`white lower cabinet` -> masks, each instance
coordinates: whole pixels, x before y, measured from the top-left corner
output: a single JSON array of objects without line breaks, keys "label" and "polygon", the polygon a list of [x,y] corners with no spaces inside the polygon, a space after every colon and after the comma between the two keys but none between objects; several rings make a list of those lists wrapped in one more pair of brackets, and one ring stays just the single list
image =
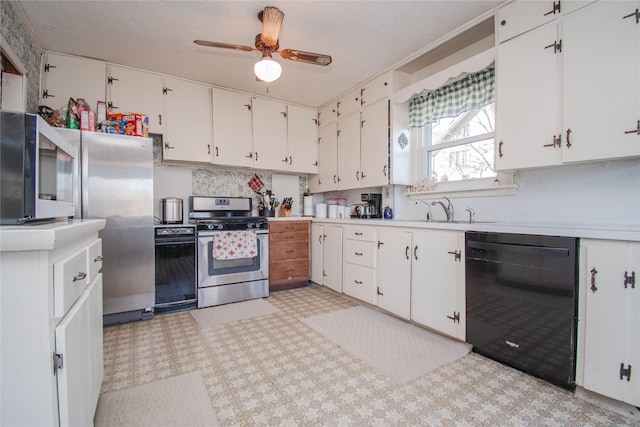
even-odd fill
[{"label": "white lower cabinet", "polygon": [[393,228],[382,227],[377,229],[377,253],[378,257],[376,270],[377,280],[377,303],[380,308],[406,319],[410,319],[411,299],[411,257],[412,233],[407,231],[400,231]]},{"label": "white lower cabinet", "polygon": [[342,292],[342,227],[329,225],[312,224],[311,229],[311,281],[328,287],[338,292]]},{"label": "white lower cabinet", "polygon": [[640,370],[640,288],[636,278],[640,271],[640,243],[636,242],[593,240],[582,239],[581,248],[584,264],[581,268],[581,292],[586,301],[584,320],[585,339],[584,344],[584,387],[589,390],[636,406],[640,406],[640,375],[636,370]]},{"label": "white lower cabinet", "polygon": [[[0,252],[0,321],[2,328],[0,339],[0,378],[0,425],[25,426],[42,425],[53,426],[92,425],[103,378],[103,332],[102,275],[99,271],[102,264],[101,243],[97,231],[105,225],[90,225],[90,220],[83,223],[59,226],[60,234],[66,234],[66,238],[41,239],[44,247],[49,240],[56,242],[52,248],[27,250],[4,250]],[[56,312],[55,298],[63,294],[62,312]]]},{"label": "white lower cabinet", "polygon": [[444,230],[413,231],[412,264],[411,319],[432,329],[461,340],[465,340],[465,305],[464,232]]},{"label": "white lower cabinet", "polygon": [[349,226],[344,228],[343,257],[343,269],[344,273],[343,286],[343,292],[347,294],[370,304],[376,304],[376,262],[375,235],[376,231],[373,227],[361,226]]}]

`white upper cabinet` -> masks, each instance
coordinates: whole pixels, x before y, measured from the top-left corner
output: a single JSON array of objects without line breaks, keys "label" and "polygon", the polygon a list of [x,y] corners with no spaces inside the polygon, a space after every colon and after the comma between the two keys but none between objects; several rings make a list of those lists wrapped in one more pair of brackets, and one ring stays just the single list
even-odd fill
[{"label": "white upper cabinet", "polygon": [[163,92],[162,75],[109,64],[107,82],[107,106],[115,112],[123,113],[132,112],[147,115],[149,120],[149,133],[163,133]]},{"label": "white upper cabinet", "polygon": [[567,17],[563,23],[563,131],[564,135],[563,162],[579,162],[593,160],[620,158],[640,155],[640,26],[634,17],[622,18],[634,14],[640,6],[640,1],[630,2],[604,2],[582,9]]},{"label": "white upper cabinet", "polygon": [[337,104],[337,118],[340,119],[345,117],[352,113],[360,110],[361,104],[361,99],[360,94],[361,90],[359,88],[352,91],[346,95],[338,99]]},{"label": "white upper cabinet", "polygon": [[337,186],[338,190],[351,189],[360,187],[360,112],[356,111],[346,116],[341,116],[338,122],[338,135],[337,140],[338,152],[337,156],[338,162],[338,171]]},{"label": "white upper cabinet", "polygon": [[262,98],[254,98],[253,103],[253,133],[254,165],[256,168],[265,169],[286,170],[288,165],[287,136],[287,104],[278,101]]},{"label": "white upper cabinet", "polygon": [[106,66],[105,62],[85,58],[52,53],[45,53],[43,61],[41,75],[40,105],[45,105],[55,110],[67,105],[70,97],[74,99],[83,98],[92,111],[96,111],[98,101],[105,101],[105,86]]},{"label": "white upper cabinet", "polygon": [[560,163],[559,136],[559,110],[558,51],[554,51],[553,44],[559,41],[556,25],[546,25],[498,46],[497,69],[497,106],[496,170],[507,170],[554,165]]},{"label": "white upper cabinet", "polygon": [[206,163],[210,163],[212,158],[212,143],[211,88],[207,86],[182,80],[165,77],[164,96],[166,127],[163,144],[163,159],[170,161],[180,161]]},{"label": "white upper cabinet", "polygon": [[289,170],[293,172],[315,174],[318,172],[318,128],[317,109],[288,105],[287,108],[287,131]]},{"label": "white upper cabinet", "polygon": [[365,108],[390,95],[390,73],[386,73],[376,78],[365,85],[360,90],[360,103],[363,108]]},{"label": "white upper cabinet", "polygon": [[336,102],[332,102],[319,109],[318,114],[319,126],[325,125],[329,123],[337,121],[337,113],[338,111]]},{"label": "white upper cabinet", "polygon": [[309,187],[312,192],[323,192],[337,190],[337,123],[334,121],[327,124],[320,126],[318,130],[318,174],[309,177]]},{"label": "white upper cabinet", "polygon": [[388,132],[389,128],[389,114],[388,99],[386,98],[373,103],[362,111],[361,115],[360,150],[360,187],[384,186],[388,184],[389,162]]},{"label": "white upper cabinet", "polygon": [[544,0],[542,1],[515,1],[497,11],[497,20],[498,42],[502,43],[507,40],[544,24],[553,20],[561,14],[561,0]]},{"label": "white upper cabinet", "polygon": [[253,167],[252,101],[252,96],[249,94],[213,88],[213,141],[214,145],[213,156],[213,164],[244,167]]}]

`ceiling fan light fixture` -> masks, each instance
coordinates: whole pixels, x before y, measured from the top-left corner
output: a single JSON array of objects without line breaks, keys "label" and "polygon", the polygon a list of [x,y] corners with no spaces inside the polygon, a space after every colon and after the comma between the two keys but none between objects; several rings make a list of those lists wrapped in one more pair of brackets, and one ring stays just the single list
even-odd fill
[{"label": "ceiling fan light fixture", "polygon": [[280,77],[282,69],[279,63],[272,59],[270,53],[265,51],[262,57],[254,66],[254,71],[256,76],[260,79],[266,82],[271,82],[276,80]]},{"label": "ceiling fan light fixture", "polygon": [[278,44],[279,33],[284,17],[284,13],[276,7],[268,6],[260,13],[263,26],[261,35],[262,37],[262,42],[267,46],[272,47]]}]

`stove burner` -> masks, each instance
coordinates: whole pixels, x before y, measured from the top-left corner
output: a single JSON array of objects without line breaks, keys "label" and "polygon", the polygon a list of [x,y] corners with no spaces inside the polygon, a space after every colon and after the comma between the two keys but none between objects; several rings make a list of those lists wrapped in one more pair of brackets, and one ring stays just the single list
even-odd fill
[{"label": "stove burner", "polygon": [[219,217],[203,220],[196,220],[196,226],[197,230],[202,231],[211,230],[211,231],[234,230],[259,229],[268,229],[268,220],[264,217]]}]

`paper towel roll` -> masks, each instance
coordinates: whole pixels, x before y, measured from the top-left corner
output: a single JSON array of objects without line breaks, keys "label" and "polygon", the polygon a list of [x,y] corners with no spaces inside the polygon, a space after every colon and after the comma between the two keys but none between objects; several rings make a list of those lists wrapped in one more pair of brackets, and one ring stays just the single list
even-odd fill
[{"label": "paper towel roll", "polygon": [[315,216],[318,218],[326,218],[327,216],[327,204],[323,203],[319,203],[315,205]]}]

